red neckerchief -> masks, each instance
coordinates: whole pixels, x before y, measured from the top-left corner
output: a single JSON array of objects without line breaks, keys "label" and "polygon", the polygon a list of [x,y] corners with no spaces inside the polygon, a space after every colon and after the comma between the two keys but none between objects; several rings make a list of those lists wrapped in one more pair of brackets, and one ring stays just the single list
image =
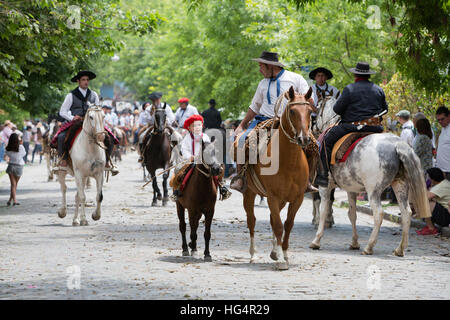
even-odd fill
[{"label": "red neckerchief", "polygon": [[[195,140],[194,136],[192,132],[189,132],[192,139],[192,148],[193,156],[195,156]],[[203,132],[201,135],[201,139],[203,136]]]},{"label": "red neckerchief", "polygon": [[359,81],[368,81],[368,78],[362,77],[356,77],[355,79],[355,83]]}]

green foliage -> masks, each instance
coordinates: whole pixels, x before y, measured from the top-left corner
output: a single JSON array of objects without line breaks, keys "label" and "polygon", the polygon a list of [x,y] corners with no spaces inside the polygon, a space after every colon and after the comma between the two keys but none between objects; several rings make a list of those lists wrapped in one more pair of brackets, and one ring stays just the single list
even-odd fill
[{"label": "green foliage", "polygon": [[[117,0],[106,1],[94,0],[63,1],[55,0],[36,0],[32,1],[0,1],[0,97],[0,110],[13,116],[15,109],[25,110],[34,115],[46,112],[57,111],[68,88],[73,86],[69,80],[78,69],[89,68],[91,59],[107,54],[111,55],[124,44],[114,39],[111,33],[117,30],[123,33],[138,34],[142,35],[154,30],[162,20],[156,12],[147,12],[140,15],[134,15],[119,9]],[[77,7],[79,14],[79,28],[77,28]]]}]

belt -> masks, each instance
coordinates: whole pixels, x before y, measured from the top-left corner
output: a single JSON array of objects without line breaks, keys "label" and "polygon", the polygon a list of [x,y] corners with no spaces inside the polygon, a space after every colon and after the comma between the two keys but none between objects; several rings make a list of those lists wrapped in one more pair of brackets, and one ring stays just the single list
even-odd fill
[{"label": "belt", "polygon": [[374,126],[381,125],[381,122],[379,117],[373,117],[371,118],[370,118],[358,121],[350,122],[350,124],[357,125],[365,125]]}]

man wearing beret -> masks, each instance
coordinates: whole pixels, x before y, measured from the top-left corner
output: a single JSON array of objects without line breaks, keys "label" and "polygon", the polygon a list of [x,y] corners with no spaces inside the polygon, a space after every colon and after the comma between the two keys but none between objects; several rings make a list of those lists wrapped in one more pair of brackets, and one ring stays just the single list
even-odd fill
[{"label": "man wearing beret", "polygon": [[186,119],[193,115],[197,115],[199,114],[197,108],[189,104],[189,99],[185,97],[178,100],[179,106],[175,114],[175,121],[174,126],[178,127],[179,128],[183,128],[184,122]]}]

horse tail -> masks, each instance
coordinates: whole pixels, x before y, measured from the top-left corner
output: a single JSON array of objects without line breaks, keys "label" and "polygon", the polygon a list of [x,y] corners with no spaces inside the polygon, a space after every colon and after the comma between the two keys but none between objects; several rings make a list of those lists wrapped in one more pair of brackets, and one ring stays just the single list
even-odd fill
[{"label": "horse tail", "polygon": [[424,175],[421,164],[419,159],[411,147],[405,142],[401,141],[396,146],[396,150],[399,158],[403,165],[407,182],[410,192],[411,197],[409,198],[413,201],[417,213],[420,218],[432,217],[427,196],[427,190],[424,178]]}]

